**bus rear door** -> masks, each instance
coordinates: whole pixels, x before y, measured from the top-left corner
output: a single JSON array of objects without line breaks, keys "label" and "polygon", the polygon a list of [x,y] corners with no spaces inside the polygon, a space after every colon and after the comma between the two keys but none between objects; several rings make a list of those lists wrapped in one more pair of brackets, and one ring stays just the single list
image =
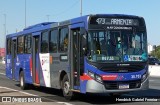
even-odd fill
[{"label": "bus rear door", "polygon": [[12,38],[11,47],[11,51],[12,59],[11,57],[12,70],[11,71],[12,75],[12,79],[15,79],[15,72],[16,60],[17,52],[16,48],[17,44],[17,39],[16,38]]},{"label": "bus rear door", "polygon": [[40,33],[35,33],[32,35],[34,35],[32,39],[33,44],[32,49],[32,72],[33,84],[36,85],[40,85],[40,79],[39,81],[40,72],[39,71],[40,67],[39,69],[40,64],[39,59],[39,37]]}]

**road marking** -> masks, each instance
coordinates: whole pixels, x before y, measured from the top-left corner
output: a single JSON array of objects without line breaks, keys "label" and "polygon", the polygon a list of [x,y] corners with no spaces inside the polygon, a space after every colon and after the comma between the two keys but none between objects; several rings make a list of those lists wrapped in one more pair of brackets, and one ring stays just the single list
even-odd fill
[{"label": "road marking", "polygon": [[156,80],[148,80],[152,82]]},{"label": "road marking", "polygon": [[6,87],[4,87],[0,86],[0,88],[2,88],[14,91],[22,93],[27,95],[34,96],[38,96],[36,95],[25,92],[13,89]]},{"label": "road marking", "polygon": [[1,75],[5,75],[5,73],[0,73]]},{"label": "road marking", "polygon": [[56,103],[67,105],[73,105],[75,104],[71,104],[66,102],[58,102]]},{"label": "road marking", "polygon": [[56,102],[56,100],[51,99],[43,97],[29,93],[21,91],[15,89],[7,88],[9,87],[4,87],[0,86],[0,88],[2,88],[14,91],[22,93],[27,95],[39,97],[45,99],[49,101],[55,102],[60,104],[69,105],[73,105],[75,104],[71,104],[66,102]]}]

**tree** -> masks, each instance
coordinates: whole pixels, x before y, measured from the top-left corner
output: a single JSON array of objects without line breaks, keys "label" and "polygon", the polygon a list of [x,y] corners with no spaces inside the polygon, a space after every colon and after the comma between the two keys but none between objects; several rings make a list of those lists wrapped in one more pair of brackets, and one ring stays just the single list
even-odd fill
[{"label": "tree", "polygon": [[154,48],[155,49],[151,52],[151,56],[153,56],[159,59],[160,59],[160,45],[158,45],[158,46]]}]

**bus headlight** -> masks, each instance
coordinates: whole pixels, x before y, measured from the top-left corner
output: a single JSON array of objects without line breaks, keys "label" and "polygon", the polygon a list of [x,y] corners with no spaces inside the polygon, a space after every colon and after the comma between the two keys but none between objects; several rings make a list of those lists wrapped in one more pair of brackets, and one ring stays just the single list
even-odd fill
[{"label": "bus headlight", "polygon": [[92,78],[98,82],[102,83],[102,79],[101,76],[98,75],[93,73],[94,72],[88,71],[88,75]]},{"label": "bus headlight", "polygon": [[96,82],[97,80],[98,82],[102,83],[102,80],[101,76],[97,75],[95,75]]},{"label": "bus headlight", "polygon": [[94,73],[90,71],[88,71],[88,75],[92,78],[94,79]]},{"label": "bus headlight", "polygon": [[147,78],[148,74],[149,73],[144,73],[146,74],[143,74],[141,81],[142,82]]}]

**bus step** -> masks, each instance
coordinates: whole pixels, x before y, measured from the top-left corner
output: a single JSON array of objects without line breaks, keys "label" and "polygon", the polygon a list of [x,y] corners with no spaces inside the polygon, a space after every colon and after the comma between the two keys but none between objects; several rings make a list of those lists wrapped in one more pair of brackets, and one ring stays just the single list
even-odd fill
[{"label": "bus step", "polygon": [[40,86],[40,84],[34,83],[32,84],[35,86]]},{"label": "bus step", "polygon": [[80,94],[80,90],[76,90],[72,89],[70,90],[74,92],[79,92]]}]

